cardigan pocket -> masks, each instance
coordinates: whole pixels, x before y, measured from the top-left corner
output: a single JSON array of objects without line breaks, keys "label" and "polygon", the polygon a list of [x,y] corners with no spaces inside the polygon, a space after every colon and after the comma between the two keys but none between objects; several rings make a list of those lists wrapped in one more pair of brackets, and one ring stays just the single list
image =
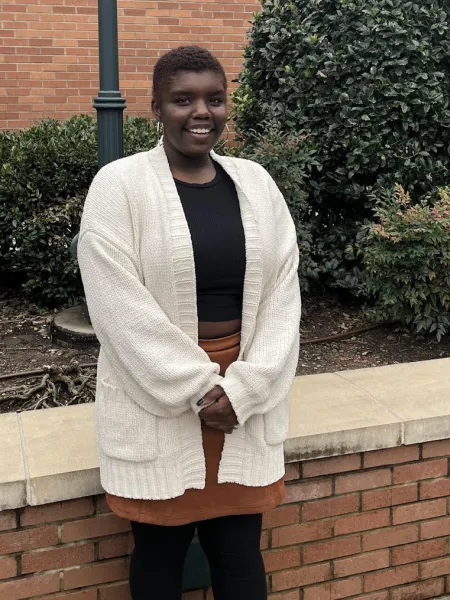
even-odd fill
[{"label": "cardigan pocket", "polygon": [[246,435],[251,441],[252,445],[260,451],[265,451],[267,448],[267,442],[265,439],[265,431],[264,416],[260,414],[255,414],[250,417],[247,421],[245,425]]},{"label": "cardigan pocket", "polygon": [[144,462],[154,460],[159,454],[157,428],[157,417],[146,411],[138,404],[122,389],[111,384],[105,379],[101,379],[97,384],[96,400],[95,404],[97,439],[99,450],[107,456],[122,460],[134,462]]}]

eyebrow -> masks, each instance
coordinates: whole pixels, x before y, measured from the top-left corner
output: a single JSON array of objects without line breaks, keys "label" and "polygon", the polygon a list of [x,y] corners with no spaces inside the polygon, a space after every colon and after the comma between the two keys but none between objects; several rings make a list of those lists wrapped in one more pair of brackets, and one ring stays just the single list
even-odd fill
[{"label": "eyebrow", "polygon": [[[195,91],[190,91],[185,89],[176,89],[169,92],[173,95],[190,95],[198,93]],[[209,91],[205,93],[208,95],[222,95],[226,94],[226,90],[223,88],[219,90]]]}]

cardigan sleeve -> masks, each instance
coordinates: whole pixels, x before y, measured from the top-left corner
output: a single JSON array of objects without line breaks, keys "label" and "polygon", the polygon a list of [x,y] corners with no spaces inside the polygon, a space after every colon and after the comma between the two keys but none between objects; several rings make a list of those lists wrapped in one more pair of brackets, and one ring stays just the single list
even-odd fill
[{"label": "cardigan sleeve", "polygon": [[243,359],[232,364],[227,370],[223,381],[219,384],[228,396],[237,416],[239,425],[244,425],[251,415],[268,413],[288,398],[298,361],[299,347],[299,330],[301,311],[300,290],[298,276],[299,255],[295,227],[284,199],[271,177],[269,183],[270,191],[275,207],[275,216],[276,238],[280,243],[274,251],[278,257],[278,266],[263,295],[258,311],[255,330]]},{"label": "cardigan sleeve", "polygon": [[[124,388],[133,399],[147,411],[157,416],[170,418],[180,415],[222,380],[219,365],[210,361],[207,354],[186,334],[173,324],[141,281],[137,258],[133,253],[131,244],[125,245],[128,237],[132,236],[132,229],[125,211],[117,209],[120,199],[120,187],[114,179],[103,173],[94,180],[87,198],[82,223],[78,248],[78,258],[87,302],[92,323],[103,350]],[[96,200],[103,194],[108,197],[108,216],[100,217]]]}]

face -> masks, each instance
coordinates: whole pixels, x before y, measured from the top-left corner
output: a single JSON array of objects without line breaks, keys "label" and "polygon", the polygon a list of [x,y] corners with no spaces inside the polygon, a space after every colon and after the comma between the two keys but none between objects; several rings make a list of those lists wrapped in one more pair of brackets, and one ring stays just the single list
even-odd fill
[{"label": "face", "polygon": [[225,127],[227,120],[227,96],[224,81],[220,74],[213,71],[197,72],[182,71],[170,79],[162,89],[158,100],[153,100],[153,110],[164,126],[164,140],[166,148],[188,157],[198,157],[208,154],[219,139]]}]

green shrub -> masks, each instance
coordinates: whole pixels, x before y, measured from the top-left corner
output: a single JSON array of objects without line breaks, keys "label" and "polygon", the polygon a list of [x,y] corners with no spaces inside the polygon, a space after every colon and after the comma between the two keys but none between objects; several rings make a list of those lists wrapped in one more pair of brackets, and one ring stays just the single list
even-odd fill
[{"label": "green shrub", "polygon": [[84,196],[77,196],[67,200],[63,203],[52,204],[44,209],[37,215],[22,220],[16,229],[14,242],[15,254],[14,266],[18,272],[27,274],[27,280],[23,287],[29,299],[37,304],[44,304],[49,307],[56,307],[66,304],[74,304],[82,298],[82,285],[77,262],[71,258],[69,251],[70,243],[78,231],[84,202]]},{"label": "green shrub", "polygon": [[126,117],[124,124],[124,155],[127,156],[140,152],[149,150],[157,145],[161,135],[158,131],[157,125],[155,121],[150,121],[143,117]]},{"label": "green shrub", "polygon": [[[69,251],[70,242],[79,229],[82,207],[85,195],[98,168],[97,151],[97,126],[94,117],[84,115],[74,117],[64,122],[48,120],[29,129],[17,132],[0,132],[0,270],[6,270],[26,275],[25,292],[30,299],[43,306],[57,307],[75,302],[82,296],[82,288],[76,262],[72,260]],[[124,125],[124,143],[126,155],[149,149],[155,145],[158,138],[155,124],[142,118],[126,118]]]},{"label": "green shrub", "polygon": [[349,219],[333,227],[329,227],[314,231],[314,236],[312,250],[312,256],[317,266],[318,278],[320,282],[320,287],[326,289],[330,288],[352,296],[357,296],[360,291],[361,263],[354,250],[362,224],[357,221],[350,221]]},{"label": "green shrub", "polygon": [[[315,156],[322,168],[312,170],[308,185],[310,210],[315,219],[314,234],[318,261],[323,253],[322,243],[329,231],[346,229],[348,223],[365,219],[371,215],[371,194],[377,185],[392,187],[398,180],[414,195],[419,196],[447,182],[450,163],[450,13],[448,0],[425,0],[418,2],[403,0],[266,0],[260,13],[255,15],[238,90],[234,96],[235,126],[244,144],[250,143],[256,134],[264,134],[265,122],[275,120],[282,131],[292,133],[309,132],[317,151]],[[340,249],[333,258],[331,254],[318,268],[326,275],[326,264],[339,264],[332,277],[339,286],[346,281],[339,269],[349,269]],[[344,237],[351,239],[354,233],[351,229],[344,232]]]},{"label": "green shrub", "polygon": [[96,123],[92,117],[83,116],[71,118],[63,123],[54,120],[49,120],[29,129],[17,132],[0,132],[0,154],[3,160],[0,169],[0,266],[12,270],[17,268],[16,261],[17,247],[14,243],[17,231],[21,223],[40,216],[53,206],[57,207],[65,204],[66,199],[86,192],[97,168]]},{"label": "green shrub", "polygon": [[282,133],[276,125],[266,124],[264,134],[255,135],[246,146],[239,146],[229,149],[233,154],[256,162],[263,166],[271,175],[276,182],[285,199],[296,227],[300,254],[300,267],[299,272],[303,289],[307,291],[311,280],[318,279],[318,268],[312,257],[312,244],[311,221],[305,186],[305,182],[312,168],[317,164],[314,157],[316,151],[307,136]]},{"label": "green shrub", "polygon": [[450,329],[450,188],[442,188],[421,198],[418,203],[413,204],[409,194],[399,185],[392,190],[382,189],[376,197],[375,215],[378,221],[369,225],[359,246],[363,258],[362,293],[374,303],[368,313],[377,320],[397,323],[411,328],[418,332],[434,332],[439,340]]}]

